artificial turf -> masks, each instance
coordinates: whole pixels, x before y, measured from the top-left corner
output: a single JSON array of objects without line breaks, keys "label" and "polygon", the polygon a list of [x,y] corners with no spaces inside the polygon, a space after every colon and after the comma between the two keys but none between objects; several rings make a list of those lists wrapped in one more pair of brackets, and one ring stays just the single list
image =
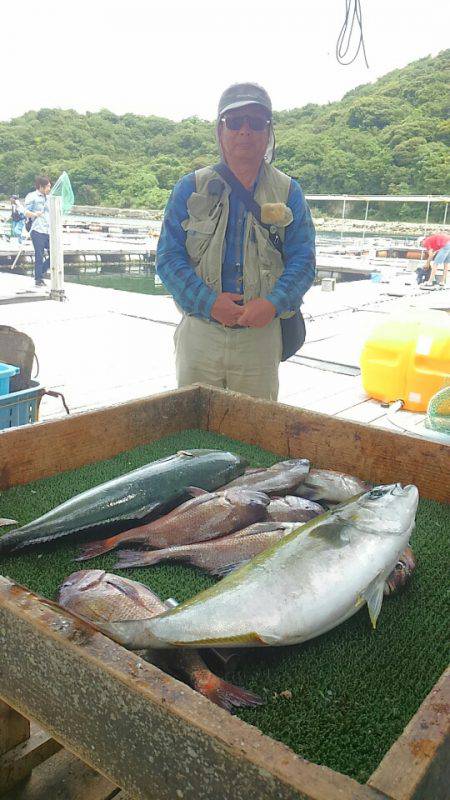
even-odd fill
[{"label": "artificial turf", "polygon": [[[238,711],[238,715],[268,735],[283,742],[304,758],[349,775],[362,782],[366,780],[403,729],[441,674],[447,663],[446,620],[447,565],[449,518],[447,506],[421,499],[412,544],[417,560],[417,567],[411,582],[403,592],[384,601],[376,630],[372,631],[366,607],[343,625],[324,635],[300,646],[246,651],[230,679],[264,696],[267,702],[263,707]],[[186,431],[102,462],[6,491],[0,496],[0,516],[14,518],[23,525],[77,493],[153,460],[190,447],[210,447],[231,450],[247,458],[251,465],[269,466],[280,458],[271,453],[229,438],[202,431]],[[73,561],[77,546],[60,544],[54,549],[43,553],[32,552],[0,559],[0,572],[46,597],[55,598],[58,586],[67,575],[80,568],[101,568],[110,571],[117,555],[112,553],[81,564]],[[194,568],[179,564],[166,563],[145,569],[136,569],[117,572],[146,584],[163,598],[174,597],[180,602],[215,582]]]}]

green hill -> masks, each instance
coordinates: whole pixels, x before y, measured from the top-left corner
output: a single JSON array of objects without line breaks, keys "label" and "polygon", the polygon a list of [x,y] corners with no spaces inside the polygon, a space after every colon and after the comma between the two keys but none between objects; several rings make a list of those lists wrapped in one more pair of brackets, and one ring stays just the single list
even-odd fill
[{"label": "green hill", "polygon": [[[345,95],[341,101],[323,105],[312,105],[276,113],[277,166],[300,180],[306,193],[425,194],[448,193],[450,184],[449,138],[450,132],[448,91],[450,67],[450,49],[434,57],[427,57],[386,75],[374,83],[360,86]],[[53,180],[65,169],[70,175],[78,204],[162,208],[172,187],[180,175],[217,160],[213,123],[195,118],[176,123],[167,119],[129,114],[118,116],[107,110],[79,115],[75,110],[41,109],[0,124],[0,194],[7,197],[14,192],[23,196],[33,185],[35,173],[48,173]]]}]

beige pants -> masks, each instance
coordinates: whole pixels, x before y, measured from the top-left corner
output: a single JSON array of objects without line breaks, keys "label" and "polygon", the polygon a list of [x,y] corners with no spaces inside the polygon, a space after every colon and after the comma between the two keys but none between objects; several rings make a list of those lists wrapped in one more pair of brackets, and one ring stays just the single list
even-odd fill
[{"label": "beige pants", "polygon": [[176,367],[178,386],[182,387],[198,382],[247,394],[256,397],[273,400],[277,399],[279,386],[278,370],[282,352],[281,327],[278,318],[262,329],[251,328],[233,329],[191,316],[184,316],[175,333],[174,339],[175,345]]}]

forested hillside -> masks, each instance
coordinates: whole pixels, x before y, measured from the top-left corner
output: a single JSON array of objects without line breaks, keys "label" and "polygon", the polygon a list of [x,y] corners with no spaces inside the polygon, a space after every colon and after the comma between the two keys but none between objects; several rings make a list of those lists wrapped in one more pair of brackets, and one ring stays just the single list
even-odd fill
[{"label": "forested hillside", "polygon": [[[450,183],[449,141],[450,137],[449,104],[450,49],[433,58],[427,57],[386,75],[373,84],[362,85],[348,93],[341,101],[325,105],[308,105],[302,108],[276,113],[277,166],[300,180],[306,193],[427,194],[449,193]],[[129,114],[118,116],[107,110],[83,115],[71,110],[40,109],[0,124],[0,197],[16,193],[22,196],[32,187],[35,173],[48,173],[53,180],[65,169],[70,175],[78,204],[162,208],[173,184],[184,173],[217,160],[213,123],[193,118],[176,123],[167,119]]]}]

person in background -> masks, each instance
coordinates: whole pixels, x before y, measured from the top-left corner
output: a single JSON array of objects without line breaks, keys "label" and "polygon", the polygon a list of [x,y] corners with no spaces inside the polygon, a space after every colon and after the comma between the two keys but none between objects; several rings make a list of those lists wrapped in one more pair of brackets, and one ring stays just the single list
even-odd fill
[{"label": "person in background", "polygon": [[25,224],[25,216],[24,209],[17,195],[13,195],[10,197],[11,207],[11,237],[19,239],[19,243],[21,243],[23,238],[23,232]]},{"label": "person in background", "polygon": [[[276,401],[278,393],[278,370],[282,355],[281,315],[298,309],[315,276],[315,233],[309,209],[298,182],[273,167],[274,139],[271,101],[265,89],[253,82],[231,85],[220,97],[216,122],[216,133],[222,160],[259,205],[276,207],[280,212],[266,227],[248,210],[236,185],[229,184],[215,166],[202,168],[182,178],[174,188],[166,209],[157,251],[157,273],[184,314],[175,334],[175,352],[178,387],[200,382]],[[281,248],[273,244],[275,237]]]},{"label": "person in background", "polygon": [[445,287],[447,275],[450,264],[450,236],[443,233],[438,233],[424,238],[421,242],[422,247],[426,248],[428,252],[427,263],[431,268],[426,281],[425,286],[430,285],[434,283],[437,270],[442,266],[443,270],[443,276],[440,285]]},{"label": "person in background", "polygon": [[51,184],[50,179],[46,176],[40,175],[35,178],[35,191],[29,193],[25,199],[25,215],[32,221],[30,233],[35,253],[35,285],[39,287],[45,286],[45,279],[48,275],[50,264],[49,219],[48,195],[51,189]]}]

